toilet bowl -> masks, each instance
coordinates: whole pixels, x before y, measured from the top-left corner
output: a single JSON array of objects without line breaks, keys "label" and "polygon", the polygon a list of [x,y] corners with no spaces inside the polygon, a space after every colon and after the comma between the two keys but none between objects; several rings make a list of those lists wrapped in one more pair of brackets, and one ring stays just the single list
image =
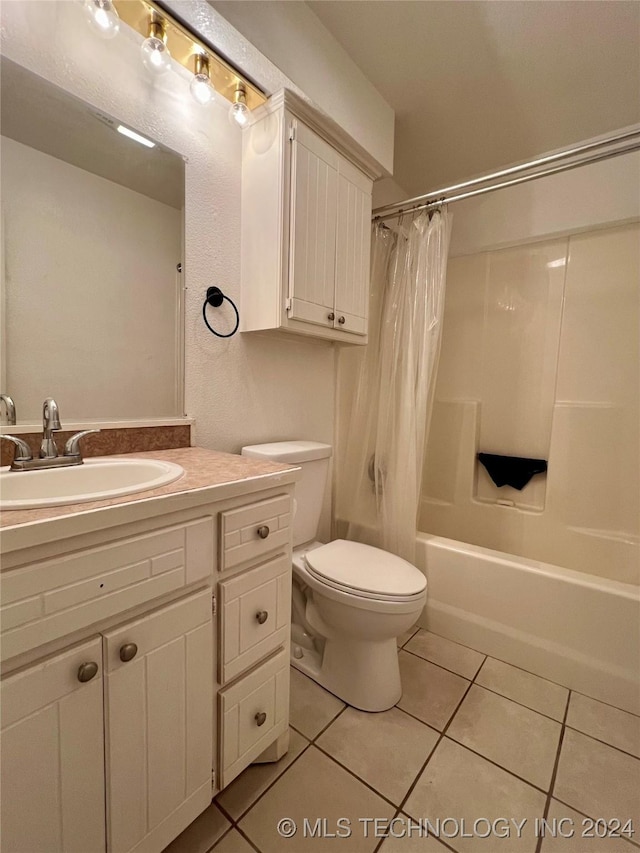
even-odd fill
[{"label": "toilet bowl", "polygon": [[[293,551],[293,586],[303,594],[304,613],[300,612],[298,599],[292,613],[292,664],[352,706],[365,711],[384,711],[396,704],[402,693],[398,662],[397,638],[416,622],[426,602],[426,580],[420,571],[403,560],[379,549],[338,539],[326,545],[318,543]],[[298,626],[315,642],[312,647],[296,641],[302,639]],[[362,578],[358,584],[350,573],[355,564],[362,568]],[[364,579],[369,571],[374,579]]]},{"label": "toilet bowl", "polygon": [[311,442],[279,442],[243,448],[243,455],[299,464],[303,474],[296,486],[296,510],[293,522],[294,537],[291,646],[292,664],[348,704],[365,711],[384,711],[396,704],[402,693],[398,661],[397,638],[417,621],[426,602],[426,578],[417,568],[399,557],[375,547],[339,539],[326,544],[315,540],[322,504],[331,446]]}]

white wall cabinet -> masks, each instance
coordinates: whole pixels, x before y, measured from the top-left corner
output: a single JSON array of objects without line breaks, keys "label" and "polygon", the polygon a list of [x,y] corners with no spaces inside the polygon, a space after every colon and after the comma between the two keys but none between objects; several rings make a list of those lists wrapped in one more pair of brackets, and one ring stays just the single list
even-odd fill
[{"label": "white wall cabinet", "polygon": [[299,102],[287,93],[263,106],[254,124],[243,133],[242,237],[242,331],[277,329],[347,343],[367,343],[369,292],[372,176],[354,149],[332,135],[335,130],[305,110],[301,119]]}]

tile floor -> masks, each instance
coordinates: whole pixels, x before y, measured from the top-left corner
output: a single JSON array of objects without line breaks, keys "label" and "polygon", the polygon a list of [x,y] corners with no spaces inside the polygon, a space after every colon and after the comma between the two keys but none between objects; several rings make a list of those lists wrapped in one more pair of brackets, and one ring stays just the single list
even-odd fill
[{"label": "tile floor", "polygon": [[[164,853],[301,853],[340,850],[346,853],[475,853],[632,853],[640,849],[640,717],[629,714],[428,632],[414,629],[399,640],[404,693],[396,708],[380,714],[366,714],[349,707],[296,670],[291,671],[291,743],[289,753],[277,764],[254,765],[243,772]],[[631,841],[620,837],[597,837],[630,819],[636,832]],[[278,834],[277,823],[289,817],[298,829],[291,839]],[[440,840],[425,832],[424,818],[440,833]],[[549,828],[544,836],[536,822],[545,818]]]}]

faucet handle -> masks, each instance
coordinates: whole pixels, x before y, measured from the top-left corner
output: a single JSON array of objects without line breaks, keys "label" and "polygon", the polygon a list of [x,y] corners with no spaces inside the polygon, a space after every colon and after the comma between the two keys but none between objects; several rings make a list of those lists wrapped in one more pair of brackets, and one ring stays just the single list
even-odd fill
[{"label": "faucet handle", "polygon": [[16,446],[16,449],[13,461],[27,461],[32,459],[32,455],[30,447],[24,440],[12,435],[6,434],[2,434],[0,438],[10,441]]},{"label": "faucet handle", "polygon": [[93,429],[89,429],[78,432],[68,439],[65,445],[64,456],[81,456],[79,443],[82,438],[93,433],[99,433],[101,430],[97,428]]}]

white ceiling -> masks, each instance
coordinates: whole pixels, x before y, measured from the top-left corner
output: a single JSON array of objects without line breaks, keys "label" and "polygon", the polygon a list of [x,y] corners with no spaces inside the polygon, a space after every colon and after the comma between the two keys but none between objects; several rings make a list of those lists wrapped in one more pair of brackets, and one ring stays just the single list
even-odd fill
[{"label": "white ceiling", "polygon": [[417,195],[450,183],[636,123],[640,121],[640,3],[635,0],[528,0],[524,2],[501,0],[307,0],[310,7],[396,112],[395,164],[394,177],[409,195]]}]

